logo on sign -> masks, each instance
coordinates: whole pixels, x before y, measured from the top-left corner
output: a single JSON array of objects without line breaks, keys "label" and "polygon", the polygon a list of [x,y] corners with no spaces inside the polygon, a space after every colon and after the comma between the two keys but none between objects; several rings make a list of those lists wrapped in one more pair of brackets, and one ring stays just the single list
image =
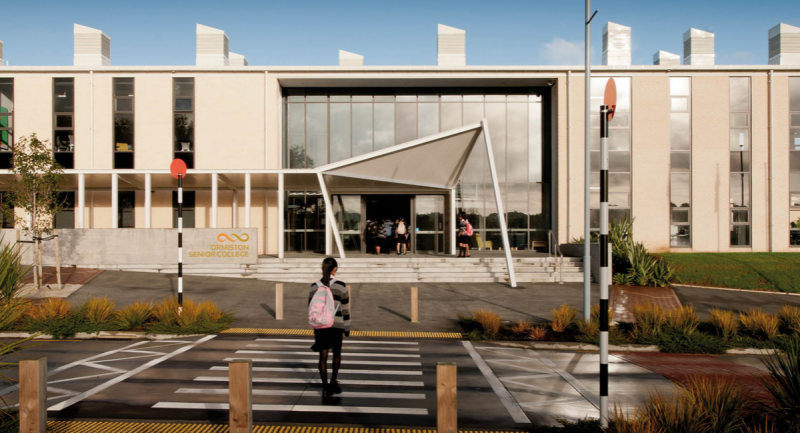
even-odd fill
[{"label": "logo on sign", "polygon": [[231,238],[231,236],[237,240],[241,242],[245,242],[249,241],[249,235],[245,233],[241,237],[238,235],[234,234],[230,234],[230,237],[228,234],[222,233],[220,234],[219,234],[217,238],[219,242],[223,242],[226,240],[230,242],[235,242],[235,240]]}]

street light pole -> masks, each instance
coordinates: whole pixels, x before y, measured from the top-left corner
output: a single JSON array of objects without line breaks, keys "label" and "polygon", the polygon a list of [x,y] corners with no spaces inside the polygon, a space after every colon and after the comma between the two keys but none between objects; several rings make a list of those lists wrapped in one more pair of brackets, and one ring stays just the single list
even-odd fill
[{"label": "street light pole", "polygon": [[590,23],[594,15],[590,15],[590,6],[591,0],[585,0],[585,129],[585,156],[584,191],[584,241],[585,245],[584,252],[584,318],[587,322],[590,321],[591,303],[591,254],[590,250],[591,238],[590,215],[590,177],[591,169],[590,165],[591,139],[591,111],[590,107],[591,97],[591,67],[590,44]]}]

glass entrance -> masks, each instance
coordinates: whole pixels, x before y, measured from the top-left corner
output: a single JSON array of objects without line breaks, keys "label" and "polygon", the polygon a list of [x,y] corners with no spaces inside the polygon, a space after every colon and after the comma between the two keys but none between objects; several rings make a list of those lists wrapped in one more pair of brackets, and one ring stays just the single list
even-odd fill
[{"label": "glass entrance", "polygon": [[[377,244],[381,246],[381,254],[387,254],[396,250],[396,240],[393,231],[393,227],[396,221],[402,217],[406,223],[406,227],[411,227],[411,203],[414,196],[404,195],[366,195],[361,197],[363,197],[364,209],[362,226],[367,230],[370,224],[376,222],[382,223],[386,230],[387,237],[383,240],[378,240]],[[362,252],[375,253],[375,249],[376,241],[368,232],[362,238]],[[413,253],[413,239],[408,251]]]},{"label": "glass entrance", "polygon": [[286,251],[300,252],[305,251],[311,251],[319,253],[325,253],[325,205],[323,197],[317,192],[309,192],[289,191],[286,196],[285,245]]},{"label": "glass entrance", "polygon": [[424,252],[445,253],[445,200],[444,196],[416,196],[414,200],[415,226],[415,243],[413,246],[416,252]]}]

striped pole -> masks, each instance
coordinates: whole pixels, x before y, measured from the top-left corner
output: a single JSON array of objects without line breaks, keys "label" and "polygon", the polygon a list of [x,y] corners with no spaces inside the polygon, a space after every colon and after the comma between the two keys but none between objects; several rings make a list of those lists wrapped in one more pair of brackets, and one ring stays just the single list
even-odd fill
[{"label": "striped pole", "polygon": [[609,105],[602,105],[600,117],[600,159],[601,163],[600,178],[600,233],[599,237],[600,257],[600,309],[599,313],[600,345],[600,419],[603,427],[607,427],[608,423],[608,334],[609,326],[608,321],[609,271],[609,238],[608,229],[609,225],[608,210],[608,121]]},{"label": "striped pole", "polygon": [[183,200],[182,179],[182,174],[178,173],[178,195],[177,199],[178,201],[178,291],[179,313],[180,313],[182,309],[183,287],[182,258],[182,231],[183,227],[182,216],[182,204]]}]

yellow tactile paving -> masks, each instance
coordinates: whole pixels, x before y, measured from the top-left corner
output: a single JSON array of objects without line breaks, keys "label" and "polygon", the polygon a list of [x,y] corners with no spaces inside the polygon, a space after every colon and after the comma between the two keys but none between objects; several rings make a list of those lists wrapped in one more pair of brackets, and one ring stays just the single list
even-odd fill
[{"label": "yellow tactile paving", "polygon": [[[351,337],[380,337],[403,338],[451,338],[460,339],[463,337],[461,333],[453,332],[416,332],[394,331],[351,331]],[[313,331],[309,329],[283,329],[261,328],[232,328],[222,331],[222,333],[233,334],[268,334],[291,335],[305,335],[309,336],[313,335]]]},{"label": "yellow tactile paving", "polygon": [[[51,433],[223,433],[228,431],[228,425],[173,423],[114,422],[53,421],[49,421],[47,430]],[[253,433],[435,433],[435,429],[408,429],[374,428],[325,427],[281,426],[268,426],[260,425],[253,428]],[[469,431],[461,430],[460,433],[512,433],[499,431]]]}]

